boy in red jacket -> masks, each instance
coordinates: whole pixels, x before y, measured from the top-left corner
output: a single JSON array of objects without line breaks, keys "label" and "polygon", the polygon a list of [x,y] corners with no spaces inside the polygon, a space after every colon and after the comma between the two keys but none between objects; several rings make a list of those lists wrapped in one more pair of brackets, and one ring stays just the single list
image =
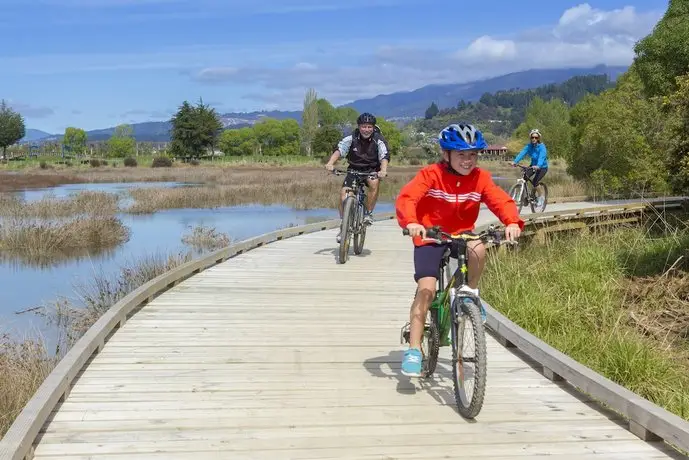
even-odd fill
[{"label": "boy in red jacket", "polygon": [[[396,212],[399,225],[408,229],[413,238],[415,274],[414,278],[417,283],[417,292],[410,311],[410,345],[403,358],[402,373],[409,376],[420,376],[422,367],[420,345],[426,316],[436,290],[438,272],[445,246],[425,241],[425,229],[437,225],[446,233],[455,234],[474,230],[481,202],[485,203],[490,211],[494,213],[506,227],[505,232],[506,239],[513,240],[519,236],[524,225],[515,203],[509,195],[493,182],[490,172],[477,168],[478,152],[486,147],[482,133],[470,124],[452,124],[441,131],[439,141],[444,161],[425,167],[408,183],[402,188],[396,202]],[[485,249],[481,241],[468,241],[469,288],[473,294],[478,296],[478,287],[485,261]]]}]

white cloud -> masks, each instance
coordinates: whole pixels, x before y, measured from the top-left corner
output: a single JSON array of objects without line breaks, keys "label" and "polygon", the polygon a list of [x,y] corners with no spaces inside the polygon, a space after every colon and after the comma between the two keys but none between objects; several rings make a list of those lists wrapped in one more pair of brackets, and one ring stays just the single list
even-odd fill
[{"label": "white cloud", "polygon": [[218,84],[261,84],[268,90],[258,93],[246,94],[246,98],[268,104],[280,104],[285,108],[295,108],[301,105],[305,88],[312,87],[334,103],[343,103],[356,99],[398,91],[411,90],[428,84],[455,83],[479,79],[531,68],[552,68],[593,66],[601,64],[614,65],[629,65],[633,58],[633,44],[648,33],[663,14],[657,11],[639,13],[633,6],[607,11],[596,9],[585,3],[565,10],[557,23],[549,27],[524,31],[511,37],[480,36],[467,45],[448,53],[437,48],[409,45],[381,45],[372,56],[357,66],[342,67],[295,63],[279,68],[248,66],[225,71],[222,66],[205,68],[192,74],[197,81]]},{"label": "white cloud", "polygon": [[511,40],[498,40],[488,36],[482,36],[471,43],[468,48],[457,53],[455,56],[460,59],[466,54],[469,58],[483,58],[500,60],[513,59],[516,55],[517,51],[515,42]]}]

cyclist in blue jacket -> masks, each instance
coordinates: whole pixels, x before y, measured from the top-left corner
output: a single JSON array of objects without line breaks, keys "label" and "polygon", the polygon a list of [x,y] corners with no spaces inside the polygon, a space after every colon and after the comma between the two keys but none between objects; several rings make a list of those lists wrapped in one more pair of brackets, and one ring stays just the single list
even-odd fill
[{"label": "cyclist in blue jacket", "polygon": [[535,189],[547,173],[548,169],[547,151],[546,146],[542,143],[541,134],[538,129],[532,129],[530,132],[530,143],[525,146],[515,158],[512,164],[515,167],[526,155],[530,156],[532,172],[526,174],[531,181],[534,187],[531,193],[535,193]]}]

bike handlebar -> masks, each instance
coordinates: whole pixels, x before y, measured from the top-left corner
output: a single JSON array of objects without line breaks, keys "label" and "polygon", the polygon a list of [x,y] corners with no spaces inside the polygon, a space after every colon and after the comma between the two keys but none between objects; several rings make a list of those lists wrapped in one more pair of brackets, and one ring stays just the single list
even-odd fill
[{"label": "bike handlebar", "polygon": [[[469,232],[463,233],[458,235],[454,235],[441,231],[439,226],[437,226],[426,228],[426,238],[423,240],[431,240],[441,244],[448,244],[458,239],[469,240],[481,240],[485,243],[490,243],[499,245],[506,244],[519,244],[515,241],[504,240],[499,237],[504,234],[504,231],[498,231],[495,225],[490,225],[487,229],[477,234]],[[410,235],[409,229],[404,228],[402,232],[405,237]]]},{"label": "bike handlebar", "polygon": [[345,171],[334,169],[333,168],[332,173],[335,175],[343,175],[350,174],[361,177],[368,177],[374,179],[378,179],[379,177],[377,172],[365,172],[349,171]]}]

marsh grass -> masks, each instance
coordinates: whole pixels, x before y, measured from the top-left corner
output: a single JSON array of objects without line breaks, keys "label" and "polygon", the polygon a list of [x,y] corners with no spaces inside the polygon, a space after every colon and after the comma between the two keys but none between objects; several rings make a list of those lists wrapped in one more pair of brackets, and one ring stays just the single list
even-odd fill
[{"label": "marsh grass", "polygon": [[567,236],[555,234],[539,245],[534,241],[515,252],[491,255],[482,283],[484,296],[488,302],[517,324],[567,355],[625,387],[685,419],[689,418],[689,350],[685,343],[689,312],[689,291],[689,276],[674,266],[671,279],[668,271],[689,242],[689,232],[685,229],[677,229],[663,234],[643,228],[628,228],[622,230]]},{"label": "marsh grass", "polygon": [[17,218],[30,217],[42,219],[51,219],[81,215],[97,216],[102,215],[112,215],[118,213],[118,196],[112,193],[84,191],[75,194],[65,199],[60,199],[51,194],[47,194],[39,200],[28,202],[21,200],[14,196],[0,195],[0,216],[13,217]]},{"label": "marsh grass", "polygon": [[29,265],[44,266],[63,260],[101,253],[110,250],[128,240],[130,236],[130,230],[114,215],[118,210],[118,200],[117,195],[99,192],[81,192],[67,199],[58,199],[53,196],[48,196],[38,201],[28,202],[12,197],[0,197],[0,256],[6,260],[22,262]]},{"label": "marsh grass", "polygon": [[0,335],[0,438],[5,434],[26,403],[40,386],[56,364],[58,359],[49,357],[41,341],[34,340],[16,341],[5,335]]},{"label": "marsh grass", "polygon": [[110,250],[128,240],[132,231],[114,216],[86,216],[59,221],[42,221],[29,218],[5,218],[0,223],[0,257],[6,260],[19,262],[32,266],[48,266],[59,261],[97,254]]},{"label": "marsh grass", "polygon": [[231,245],[231,239],[227,234],[219,232],[213,227],[207,227],[202,225],[198,225],[191,229],[189,233],[183,235],[181,240],[186,245],[190,246],[198,251],[212,251]]}]

